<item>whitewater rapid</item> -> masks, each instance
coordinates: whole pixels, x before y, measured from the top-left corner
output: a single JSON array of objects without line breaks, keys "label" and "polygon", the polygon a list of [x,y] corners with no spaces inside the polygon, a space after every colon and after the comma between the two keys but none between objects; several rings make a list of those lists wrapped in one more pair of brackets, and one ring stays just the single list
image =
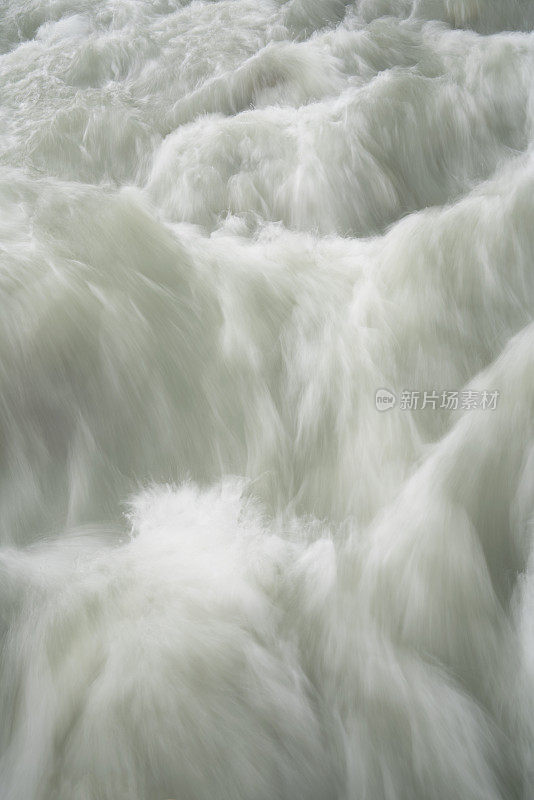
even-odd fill
[{"label": "whitewater rapid", "polygon": [[0,800],[533,800],[534,790],[534,14],[531,0],[39,0],[0,0]]}]

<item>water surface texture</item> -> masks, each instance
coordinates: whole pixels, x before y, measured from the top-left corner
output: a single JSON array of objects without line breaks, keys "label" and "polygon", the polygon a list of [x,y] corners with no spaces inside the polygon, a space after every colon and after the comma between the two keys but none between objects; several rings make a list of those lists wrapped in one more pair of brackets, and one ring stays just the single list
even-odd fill
[{"label": "water surface texture", "polygon": [[51,0],[0,0],[0,799],[13,800],[533,800],[534,790],[534,4],[529,0]]}]

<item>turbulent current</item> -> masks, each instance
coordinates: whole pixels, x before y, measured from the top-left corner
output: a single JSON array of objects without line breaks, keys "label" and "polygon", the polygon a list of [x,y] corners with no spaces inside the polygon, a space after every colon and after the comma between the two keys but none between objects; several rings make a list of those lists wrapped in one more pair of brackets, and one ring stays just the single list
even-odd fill
[{"label": "turbulent current", "polygon": [[0,0],[0,799],[14,800],[532,800],[534,795],[534,67],[534,2],[528,0]]}]

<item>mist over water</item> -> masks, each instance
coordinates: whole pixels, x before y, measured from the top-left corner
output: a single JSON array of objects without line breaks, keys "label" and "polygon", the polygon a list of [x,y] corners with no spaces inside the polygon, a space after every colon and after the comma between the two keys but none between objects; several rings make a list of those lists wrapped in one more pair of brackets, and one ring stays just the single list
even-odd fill
[{"label": "mist over water", "polygon": [[[0,799],[11,800],[528,800],[534,797],[534,61],[534,6],[529,0],[194,0],[0,0]],[[494,405],[469,409],[466,398],[493,393]],[[377,390],[394,394],[394,408],[376,410]]]}]

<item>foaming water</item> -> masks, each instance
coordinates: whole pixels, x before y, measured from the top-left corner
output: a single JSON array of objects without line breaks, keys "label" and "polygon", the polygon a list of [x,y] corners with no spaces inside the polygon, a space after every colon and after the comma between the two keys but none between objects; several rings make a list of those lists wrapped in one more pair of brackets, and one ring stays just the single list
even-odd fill
[{"label": "foaming water", "polygon": [[[2,0],[0,10],[0,794],[2,800],[530,800],[534,795],[534,92],[534,6],[526,0],[221,0],[217,2],[166,0]],[[378,389],[394,395],[394,408],[377,410]],[[470,408],[466,397],[493,397],[486,407]],[[441,399],[457,392],[458,407]]]}]

